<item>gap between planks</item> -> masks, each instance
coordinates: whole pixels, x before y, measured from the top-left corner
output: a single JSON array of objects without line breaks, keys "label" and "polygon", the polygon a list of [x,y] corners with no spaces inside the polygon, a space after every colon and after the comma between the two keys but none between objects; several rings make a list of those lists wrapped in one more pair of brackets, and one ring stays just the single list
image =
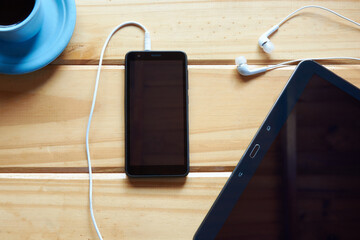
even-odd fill
[{"label": "gap between planks", "polygon": [[[331,67],[331,69],[340,69],[345,67],[350,69],[351,68],[357,68],[360,66],[360,61],[358,61],[359,63],[355,65],[353,61],[351,64],[341,63],[343,64],[338,64],[334,61],[335,62],[327,61],[328,62],[320,61],[316,61],[326,67]],[[193,65],[189,64],[188,67],[190,69],[233,69],[235,70],[237,66],[235,65]],[[88,69],[90,70],[97,69],[99,65],[87,65],[65,64],[63,65],[49,65],[54,67],[72,69],[70,68],[78,69],[80,68],[84,70]],[[125,69],[124,65],[110,64],[112,65],[102,65],[102,69],[117,69],[121,70]],[[298,64],[292,64],[285,67],[282,67],[274,70],[294,70],[297,65]],[[273,64],[255,64],[253,65],[248,65],[250,69],[254,69],[260,67],[269,66]]]},{"label": "gap between planks", "polygon": [[[22,174],[23,173],[51,173],[49,174],[58,173],[88,173],[88,167],[0,167],[0,173],[14,173],[14,174],[18,173]],[[236,166],[190,166],[190,173],[201,172],[232,172]],[[92,167],[93,173],[124,173],[125,171],[124,167]]]},{"label": "gap between planks", "polygon": [[[234,65],[235,58],[230,60],[224,59],[226,60],[204,60],[188,59],[188,65],[209,65],[214,66],[219,65],[223,66],[224,65],[230,65],[230,66]],[[99,61],[98,59],[94,60],[56,60],[50,65],[88,65],[90,66],[94,65],[98,65]],[[288,61],[294,60],[296,59],[269,59],[257,60],[249,59],[247,64],[256,65],[269,65],[276,64]],[[323,65],[327,64],[340,65],[350,65],[354,64],[355,60],[317,60]],[[124,65],[125,62],[124,59],[116,59],[118,60],[110,59],[103,59],[103,65]],[[358,57],[356,56],[346,56],[349,57]],[[312,56],[315,58],[317,56]],[[305,58],[308,59],[310,58]]]},{"label": "gap between planks", "polygon": [[[0,179],[24,179],[47,180],[86,180],[90,177],[85,173],[20,173],[0,173]],[[231,174],[231,172],[209,172],[205,173],[189,173],[187,178],[228,178]],[[93,180],[111,180],[126,179],[128,178],[125,173],[93,173]],[[151,178],[146,178],[149,179]]]}]

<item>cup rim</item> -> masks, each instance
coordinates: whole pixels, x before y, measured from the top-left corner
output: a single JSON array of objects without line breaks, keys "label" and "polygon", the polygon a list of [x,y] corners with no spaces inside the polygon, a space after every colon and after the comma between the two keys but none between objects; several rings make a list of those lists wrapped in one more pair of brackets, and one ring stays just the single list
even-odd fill
[{"label": "cup rim", "polygon": [[35,3],[33,8],[31,12],[24,20],[19,23],[10,25],[0,25],[0,32],[3,32],[12,31],[20,28],[27,24],[34,16],[38,11],[40,6],[40,0],[35,0]]}]

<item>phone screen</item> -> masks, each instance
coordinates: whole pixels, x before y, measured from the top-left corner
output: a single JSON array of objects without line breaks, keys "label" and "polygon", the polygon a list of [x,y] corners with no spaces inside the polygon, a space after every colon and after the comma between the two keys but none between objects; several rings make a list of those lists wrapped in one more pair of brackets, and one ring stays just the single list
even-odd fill
[{"label": "phone screen", "polygon": [[126,113],[126,142],[125,146],[126,172],[130,175],[186,175],[188,168],[188,130],[187,89],[187,66],[186,55],[181,52],[156,52],[131,52],[127,54],[126,59],[125,109]]}]

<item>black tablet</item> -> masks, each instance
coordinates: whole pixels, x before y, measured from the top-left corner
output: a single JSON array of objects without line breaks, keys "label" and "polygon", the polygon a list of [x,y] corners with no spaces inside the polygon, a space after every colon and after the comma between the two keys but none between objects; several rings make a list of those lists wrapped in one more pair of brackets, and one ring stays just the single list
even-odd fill
[{"label": "black tablet", "polygon": [[303,61],[298,66],[252,141],[194,236],[195,240],[228,239],[319,239],[334,240],[359,238],[360,222],[360,90],[320,65],[312,61]]}]

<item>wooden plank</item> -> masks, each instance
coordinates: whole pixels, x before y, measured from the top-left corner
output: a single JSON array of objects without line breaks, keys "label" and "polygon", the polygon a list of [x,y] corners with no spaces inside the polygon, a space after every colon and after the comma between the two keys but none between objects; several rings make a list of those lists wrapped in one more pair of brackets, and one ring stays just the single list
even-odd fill
[{"label": "wooden plank", "polygon": [[[0,93],[0,172],[88,172],[85,152],[85,130],[91,102],[96,72],[96,66],[59,66],[53,65],[31,74],[16,76],[1,76]],[[270,72],[256,77],[244,78],[237,74],[234,66],[189,66],[190,153],[191,171],[232,171],[293,71],[294,67],[289,67]],[[124,118],[123,101],[124,95],[123,66],[107,66],[103,68],[90,138],[93,165],[96,172],[123,172],[124,160]],[[345,66],[328,66],[333,71],[359,87],[360,83],[360,66],[349,65]]]},{"label": "wooden plank", "polygon": [[[77,0],[77,19],[75,31],[70,43],[64,52],[54,63],[61,64],[92,64],[98,61],[102,46],[107,36],[114,27],[125,21],[134,20],[144,24],[151,31],[153,50],[182,50],[188,54],[190,63],[201,64],[233,64],[235,57],[245,55],[252,64],[275,62],[297,58],[337,56],[360,56],[360,33],[355,25],[339,18],[334,15],[319,9],[309,9],[301,12],[286,23],[281,28],[271,39],[276,47],[274,52],[270,57],[257,46],[257,39],[266,31],[296,9],[305,5],[322,5],[338,12],[360,23],[360,2],[356,0],[338,1],[331,0],[321,1],[302,0],[298,1],[276,0],[272,1],[254,1],[250,0],[230,1],[217,1],[203,0],[194,2],[190,0],[176,1],[163,0],[154,2],[141,0],[117,0],[107,1]],[[112,41],[106,54],[105,64],[115,64],[122,63],[126,52],[133,50],[143,50],[143,33],[138,29],[131,27],[120,31]]]},{"label": "wooden plank", "polygon": [[[196,177],[164,179],[137,179],[130,181],[121,174],[94,174],[94,210],[97,222],[104,239],[191,239],[227,179],[226,177]],[[0,221],[2,225],[0,231],[0,239],[97,239],[96,233],[92,225],[88,205],[88,183],[86,174],[22,174],[0,174]]]}]

